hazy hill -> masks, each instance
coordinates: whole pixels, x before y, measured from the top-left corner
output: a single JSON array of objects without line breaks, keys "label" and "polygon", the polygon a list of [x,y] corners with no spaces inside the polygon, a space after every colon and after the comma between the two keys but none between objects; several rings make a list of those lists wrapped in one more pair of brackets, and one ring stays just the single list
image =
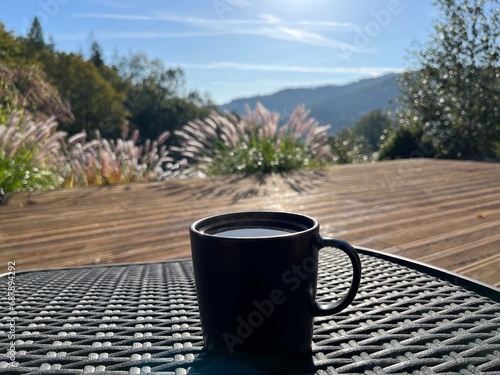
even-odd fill
[{"label": "hazy hill", "polygon": [[380,77],[362,80],[342,86],[332,85],[310,88],[303,88],[285,89],[270,95],[236,99],[219,107],[224,110],[234,111],[240,114],[244,114],[244,104],[247,103],[253,108],[257,102],[261,102],[267,109],[280,114],[280,118],[286,119],[297,105],[304,104],[311,110],[311,116],[317,119],[322,124],[332,124],[331,133],[335,132],[344,127],[354,125],[359,118],[374,109],[386,109],[395,107],[394,101],[399,95],[399,89],[397,85],[398,74],[389,74]]}]

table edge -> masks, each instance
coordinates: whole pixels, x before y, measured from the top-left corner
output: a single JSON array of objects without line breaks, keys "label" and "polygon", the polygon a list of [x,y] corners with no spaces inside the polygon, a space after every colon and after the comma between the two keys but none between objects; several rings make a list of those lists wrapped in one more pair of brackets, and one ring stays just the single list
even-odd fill
[{"label": "table edge", "polygon": [[453,284],[487,297],[497,302],[500,302],[500,289],[494,286],[470,277],[453,272],[442,268],[401,256],[360,246],[354,246],[358,253],[374,256],[386,260],[426,273],[428,275],[440,278]]}]

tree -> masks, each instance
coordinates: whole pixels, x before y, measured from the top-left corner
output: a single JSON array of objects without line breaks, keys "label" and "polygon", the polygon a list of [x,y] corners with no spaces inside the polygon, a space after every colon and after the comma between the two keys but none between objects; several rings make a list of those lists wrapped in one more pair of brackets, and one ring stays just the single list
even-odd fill
[{"label": "tree", "polygon": [[400,127],[391,133],[384,143],[381,145],[378,157],[381,160],[406,158],[423,157],[434,157],[434,149],[432,144],[432,140],[425,136],[424,133],[423,128],[414,123],[413,125]]},{"label": "tree", "polygon": [[342,129],[330,138],[330,145],[332,150],[333,162],[339,164],[375,161],[380,144],[384,141],[393,128],[393,122],[387,113],[379,109],[374,109],[359,119],[354,126]]},{"label": "tree", "polygon": [[46,46],[43,32],[42,27],[36,15],[33,20],[28,34],[26,40],[27,41],[28,53],[31,57],[35,56],[44,50]]},{"label": "tree", "polygon": [[392,127],[392,123],[391,119],[386,113],[379,109],[374,109],[359,119],[352,129],[354,134],[359,137],[364,137],[370,146],[372,151],[377,151],[382,138]]},{"label": "tree", "polygon": [[120,57],[115,57],[115,61],[114,65],[122,78],[130,83],[131,86],[143,86],[152,94],[154,93],[157,97],[162,98],[172,97],[178,94],[180,89],[184,83],[184,72],[179,68],[166,68],[164,64],[161,60],[157,59],[150,60],[144,53],[137,53],[128,56]]},{"label": "tree", "polygon": [[13,33],[5,30],[4,24],[0,22],[0,62],[5,63],[11,64],[22,60],[24,53],[24,48],[22,43],[16,39]]},{"label": "tree", "polygon": [[332,159],[335,164],[360,163],[373,161],[374,156],[373,151],[369,143],[365,137],[354,132],[353,127],[348,127],[342,129],[334,135],[330,137],[329,142],[331,150]]},{"label": "tree", "polygon": [[[127,88],[127,96],[125,104],[130,114],[131,127],[137,127],[142,137],[154,139],[163,132],[167,130],[172,133],[191,120],[197,118],[203,118],[209,115],[209,110],[203,107],[201,96],[190,92],[186,98],[182,97],[181,89],[184,83],[184,72],[179,68],[166,68],[161,60],[150,60],[143,54],[135,54],[130,56],[116,58],[115,68],[126,84]],[[173,136],[168,142],[173,142]]]},{"label": "tree", "polygon": [[414,126],[421,127],[425,133],[433,138],[437,157],[467,159],[487,159],[500,157],[500,108],[498,104],[500,96],[500,0],[435,0],[441,16],[434,26],[434,31],[429,42],[411,51],[415,67],[403,74],[400,84],[402,93],[399,120],[400,126]]},{"label": "tree", "polygon": [[97,68],[100,69],[104,66],[103,54],[102,49],[98,42],[97,42],[94,37],[92,33],[90,36],[90,59],[88,60],[92,61]]},{"label": "tree", "polygon": [[44,67],[50,79],[64,97],[69,100],[76,121],[63,123],[62,128],[72,135],[85,129],[90,136],[94,130],[98,130],[106,137],[112,137],[120,134],[120,129],[125,121],[128,114],[124,106],[124,94],[116,91],[111,83],[104,79],[95,65],[90,61],[85,61],[81,55],[61,52],[54,55],[47,55],[44,61]]}]

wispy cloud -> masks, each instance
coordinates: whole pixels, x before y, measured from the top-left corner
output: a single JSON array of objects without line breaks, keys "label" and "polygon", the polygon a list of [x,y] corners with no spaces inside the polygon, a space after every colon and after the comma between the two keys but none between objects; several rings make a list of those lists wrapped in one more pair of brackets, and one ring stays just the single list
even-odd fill
[{"label": "wispy cloud", "polygon": [[264,22],[270,24],[279,24],[284,22],[283,20],[273,15],[269,14],[262,14],[258,16]]},{"label": "wispy cloud", "polygon": [[288,41],[336,49],[358,53],[363,51],[353,45],[322,36],[322,35],[304,30],[278,25],[272,27],[268,26],[259,28],[242,28],[234,29],[233,32],[237,34],[255,35],[259,36]]},{"label": "wispy cloud", "polygon": [[391,67],[364,67],[342,66],[292,66],[284,65],[262,64],[252,64],[233,62],[224,61],[222,62],[215,62],[202,64],[184,63],[179,64],[185,68],[192,69],[223,70],[256,71],[269,72],[307,73],[328,74],[358,74],[374,76],[393,72],[395,73],[402,72],[403,69]]},{"label": "wispy cloud", "polygon": [[[346,28],[344,27],[354,27],[354,25],[346,23],[307,21],[293,22],[287,22],[271,14],[262,14],[255,17],[244,19],[215,19],[184,16],[157,12],[148,14],[91,13],[87,13],[75,14],[74,17],[83,18],[93,18],[129,21],[154,21],[173,22],[188,25],[202,29],[206,31],[210,30],[212,34],[201,33],[194,33],[193,36],[208,35],[226,35],[230,34],[251,35],[312,45],[358,53],[363,52],[370,52],[367,50],[363,50],[351,44],[339,41],[308,29],[311,27]],[[147,33],[136,34],[136,38],[141,36],[146,37]],[[179,35],[172,32],[171,37],[176,37]],[[168,37],[168,33],[162,37]],[[96,35],[101,35],[97,31]],[[214,30],[217,34],[213,34]]]},{"label": "wispy cloud", "polygon": [[205,26],[216,27],[222,27],[228,25],[263,25],[281,23],[284,21],[274,16],[266,14],[261,15],[255,18],[247,19],[217,19],[183,16],[161,12],[155,12],[148,14],[134,14],[112,13],[81,13],[73,14],[73,17],[78,18],[101,19],[106,19],[130,21],[161,21],[176,22],[201,27]]},{"label": "wispy cloud", "polygon": [[[224,35],[226,33],[215,31],[171,32],[113,32],[100,31],[92,33],[100,40],[110,39],[114,40],[123,39],[161,39],[182,38],[205,37]],[[81,33],[77,33],[69,34],[68,33],[57,35],[56,39],[62,41],[77,41],[87,39],[89,34]]]},{"label": "wispy cloud", "polygon": [[155,17],[148,15],[127,14],[109,13],[79,13],[71,15],[76,18],[100,19],[126,20],[127,21],[146,21],[156,19]]},{"label": "wispy cloud", "polygon": [[357,29],[359,27],[353,23],[343,22],[319,21],[312,21],[304,20],[302,21],[298,21],[297,24],[300,25],[318,27],[339,28]]}]

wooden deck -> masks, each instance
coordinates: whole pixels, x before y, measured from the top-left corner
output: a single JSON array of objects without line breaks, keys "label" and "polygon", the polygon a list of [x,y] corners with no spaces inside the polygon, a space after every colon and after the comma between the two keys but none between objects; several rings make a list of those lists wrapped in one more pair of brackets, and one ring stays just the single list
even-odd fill
[{"label": "wooden deck", "polygon": [[419,159],[413,159],[369,164],[336,166],[315,172],[298,172],[291,175],[241,178],[233,176],[191,180],[71,189],[45,192],[9,194],[0,209],[0,273],[7,272],[7,261],[16,261],[16,270],[95,264],[122,263],[162,260],[190,256],[188,227],[194,220],[217,213],[248,210],[279,210],[299,212],[316,217],[320,222],[322,235],[339,237],[358,245],[397,254],[444,268],[500,287],[500,163],[488,163]]}]

